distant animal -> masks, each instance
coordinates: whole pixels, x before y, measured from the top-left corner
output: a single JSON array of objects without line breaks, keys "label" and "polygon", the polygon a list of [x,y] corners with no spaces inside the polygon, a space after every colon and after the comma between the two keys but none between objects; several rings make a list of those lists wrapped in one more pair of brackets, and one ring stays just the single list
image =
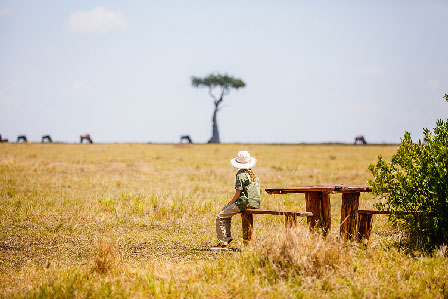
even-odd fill
[{"label": "distant animal", "polygon": [[8,141],[8,139],[2,139],[2,137],[0,134],[0,143],[4,143],[2,142],[7,143]]},{"label": "distant animal", "polygon": [[17,143],[24,142],[22,143],[27,143],[27,139],[25,135],[19,135],[17,138]]},{"label": "distant animal", "polygon": [[93,142],[90,136],[90,134],[82,134],[84,135],[80,135],[80,143],[84,143],[83,142],[85,139],[88,143],[92,144]]},{"label": "distant animal", "polygon": [[193,143],[193,142],[190,136],[188,135],[182,135],[180,138],[180,143],[183,143],[184,139],[187,143],[191,143],[189,144]]},{"label": "distant animal", "polygon": [[366,141],[364,137],[365,136],[360,135],[358,136],[356,136],[355,139],[354,144],[364,144],[364,145],[368,143]]},{"label": "distant animal", "polygon": [[52,139],[51,139],[50,135],[43,135],[42,138],[42,143],[49,142],[47,143],[52,143]]}]

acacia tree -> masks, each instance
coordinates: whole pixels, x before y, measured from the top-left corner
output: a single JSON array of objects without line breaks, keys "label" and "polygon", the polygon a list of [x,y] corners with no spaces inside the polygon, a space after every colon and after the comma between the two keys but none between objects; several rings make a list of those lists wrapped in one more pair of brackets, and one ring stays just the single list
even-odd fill
[{"label": "acacia tree", "polygon": [[232,77],[226,74],[211,74],[203,78],[196,77],[192,76],[192,85],[195,87],[207,87],[210,95],[214,102],[214,110],[212,120],[212,136],[208,142],[209,143],[220,143],[219,133],[217,123],[217,114],[223,101],[223,97],[229,93],[231,89],[238,89],[243,87],[247,84],[240,79]]}]

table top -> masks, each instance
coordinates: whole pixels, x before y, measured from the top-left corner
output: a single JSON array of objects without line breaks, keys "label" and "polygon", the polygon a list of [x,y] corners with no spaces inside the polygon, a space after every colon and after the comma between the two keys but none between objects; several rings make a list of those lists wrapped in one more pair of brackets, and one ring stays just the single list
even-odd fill
[{"label": "table top", "polygon": [[271,188],[266,188],[265,191],[270,194],[278,194],[297,193],[316,192],[339,193],[351,193],[368,192],[372,192],[372,186],[352,185],[330,184],[326,185],[318,185],[298,187],[293,187]]}]

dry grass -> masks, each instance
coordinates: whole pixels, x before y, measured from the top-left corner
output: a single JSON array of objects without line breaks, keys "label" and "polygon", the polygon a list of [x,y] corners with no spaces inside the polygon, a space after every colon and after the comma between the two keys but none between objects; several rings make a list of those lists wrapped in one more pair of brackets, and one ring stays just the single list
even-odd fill
[{"label": "dry grass", "polygon": [[100,274],[104,274],[108,273],[117,268],[120,263],[116,253],[116,242],[111,241],[107,242],[102,241],[98,241],[98,247],[96,255],[94,259],[94,263],[92,269],[93,272]]},{"label": "dry grass", "polygon": [[279,277],[288,277],[298,275],[306,277],[311,276],[321,278],[326,275],[331,275],[338,270],[352,264],[352,256],[350,249],[349,243],[341,242],[335,235],[331,235],[324,239],[317,233],[310,232],[305,226],[298,226],[297,228],[288,230],[284,233],[274,235],[263,242],[257,244],[256,249],[264,259],[260,262],[272,268]]},{"label": "dry grass", "polygon": [[[284,231],[281,217],[262,215],[255,217],[256,238],[253,246],[244,247],[241,240],[241,220],[236,216],[233,222],[234,250],[221,254],[207,251],[215,243],[214,218],[219,209],[232,197],[235,172],[227,161],[241,149],[247,149],[260,160],[254,170],[261,179],[262,188],[330,183],[365,184],[370,175],[366,167],[381,152],[387,159],[396,150],[394,146],[244,145],[96,145],[0,144],[0,296],[9,297],[233,297],[293,298],[302,297],[448,297],[448,263],[442,253],[424,257],[415,252],[409,255],[398,246],[401,234],[396,228],[391,227],[384,216],[375,216],[371,247],[367,249],[339,241],[340,195],[332,195],[332,232],[325,240],[300,226],[295,233]],[[263,192],[262,203],[263,208],[304,210],[304,196],[299,194],[270,196]],[[369,194],[362,194],[361,208],[371,208],[376,200]]]}]

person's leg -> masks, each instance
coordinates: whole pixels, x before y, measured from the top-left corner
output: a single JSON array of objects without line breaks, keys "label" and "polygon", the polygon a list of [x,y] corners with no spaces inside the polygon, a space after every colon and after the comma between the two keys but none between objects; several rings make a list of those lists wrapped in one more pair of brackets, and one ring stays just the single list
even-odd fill
[{"label": "person's leg", "polygon": [[225,221],[226,219],[225,225],[226,223],[226,239],[229,244],[232,239],[233,241],[233,239],[231,235],[231,218],[226,218]]},{"label": "person's leg", "polygon": [[230,226],[231,228],[231,217],[236,214],[240,212],[240,209],[233,203],[234,204],[224,206],[222,210],[216,217],[216,227],[217,237],[220,243],[224,245],[227,245],[228,241],[228,237],[231,237]]}]

